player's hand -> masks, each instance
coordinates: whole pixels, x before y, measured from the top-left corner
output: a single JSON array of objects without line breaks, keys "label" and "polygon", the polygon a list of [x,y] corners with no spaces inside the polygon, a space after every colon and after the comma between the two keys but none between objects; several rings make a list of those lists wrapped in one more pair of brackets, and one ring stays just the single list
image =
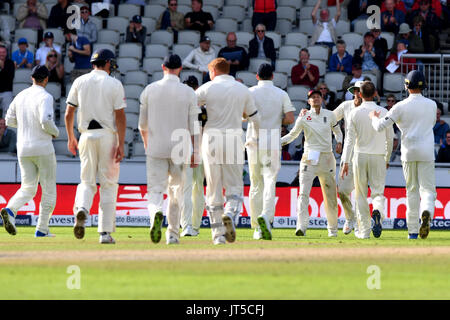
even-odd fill
[{"label": "player's hand", "polygon": [[340,176],[342,178],[344,178],[344,176],[348,176],[348,163],[343,163],[345,164],[341,167]]},{"label": "player's hand", "polygon": [[306,108],[303,108],[300,112],[299,116],[301,117],[305,116],[308,111]]},{"label": "player's hand", "polygon": [[337,143],[336,148],[337,149],[335,149],[338,154],[341,154],[342,152],[342,143]]},{"label": "player's hand", "polygon": [[115,151],[114,158],[115,162],[118,163],[123,159],[124,155],[124,149],[123,145],[119,145],[116,149]]},{"label": "player's hand", "polygon": [[386,163],[386,169],[390,168],[389,167],[389,163]]},{"label": "player's hand", "polygon": [[68,140],[68,148],[69,152],[70,152],[75,156],[77,155],[78,143],[76,139],[74,138]]}]

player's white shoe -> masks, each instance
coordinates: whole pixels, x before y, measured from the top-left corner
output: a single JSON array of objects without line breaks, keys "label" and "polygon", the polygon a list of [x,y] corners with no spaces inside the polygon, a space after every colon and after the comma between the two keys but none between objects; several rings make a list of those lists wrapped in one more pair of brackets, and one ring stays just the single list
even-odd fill
[{"label": "player's white shoe", "polygon": [[253,235],[253,239],[258,240],[259,240],[263,239],[262,234],[260,228],[256,228],[254,231]]},{"label": "player's white shoe", "polygon": [[347,235],[351,233],[356,223],[356,221],[352,220],[346,220],[345,224],[344,222],[343,231],[344,235]]},{"label": "player's white shoe", "polygon": [[104,244],[115,244],[115,241],[110,234],[111,233],[103,233],[105,234],[101,234],[99,239],[99,243]]},{"label": "player's white shoe", "polygon": [[190,225],[188,225],[182,232],[180,236],[182,237],[191,236],[198,236],[199,232],[196,230]]},{"label": "player's white shoe", "polygon": [[38,230],[35,231],[35,236],[36,238],[45,237],[55,237],[55,235],[49,232],[48,233],[44,233]]},{"label": "player's white shoe", "polygon": [[166,233],[166,244],[169,245],[175,244],[179,244],[179,240],[178,236],[174,235],[174,234],[167,232]]},{"label": "player's white shoe", "polygon": [[265,240],[272,240],[271,226],[266,216],[262,214],[257,219],[261,231],[262,237]]},{"label": "player's white shoe", "polygon": [[15,224],[15,220],[14,213],[8,208],[5,208],[1,209],[0,213],[1,219],[2,217],[4,227],[7,232],[12,235],[16,235],[17,231]]},{"label": "player's white shoe", "polygon": [[74,235],[77,239],[81,239],[84,237],[85,233],[85,223],[87,219],[88,215],[87,209],[80,207],[77,212],[75,219],[74,230],[73,228]]},{"label": "player's white shoe", "polygon": [[236,233],[233,219],[232,215],[228,213],[229,214],[223,214],[222,217],[222,221],[224,225],[226,230],[225,233],[225,239],[230,243],[235,241],[236,239]]},{"label": "player's white shoe", "polygon": [[337,237],[337,234],[338,232],[334,230],[328,230],[328,237]]},{"label": "player's white shoe", "polygon": [[221,236],[214,238],[213,243],[215,245],[225,245],[226,243],[226,241],[225,236]]}]

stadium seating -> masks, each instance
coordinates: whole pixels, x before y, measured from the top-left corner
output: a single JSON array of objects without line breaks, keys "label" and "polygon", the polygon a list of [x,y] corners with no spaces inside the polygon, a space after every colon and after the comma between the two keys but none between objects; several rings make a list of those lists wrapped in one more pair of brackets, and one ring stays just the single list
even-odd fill
[{"label": "stadium seating", "polygon": [[139,99],[142,92],[144,88],[144,84],[139,84],[141,85],[135,84],[125,84],[124,86],[125,96],[128,100],[129,98],[134,99]]},{"label": "stadium seating", "polygon": [[401,99],[401,94],[404,89],[404,79],[405,79],[404,75],[403,75],[399,73],[385,73],[383,76],[383,87],[384,95],[386,95],[390,93],[394,94],[398,100]]},{"label": "stadium seating", "polygon": [[151,58],[161,58],[166,56],[169,52],[169,50],[167,46],[159,44],[148,44],[147,46],[146,44],[145,55],[146,57]]},{"label": "stadium seating", "polygon": [[15,72],[15,77],[14,75],[13,83],[27,83],[31,84],[32,83],[31,74],[31,69],[26,69],[20,68],[22,69],[17,69]]},{"label": "stadium seating", "polygon": [[288,46],[284,46],[280,47],[279,54],[279,59],[289,59],[294,60],[299,58],[299,51],[300,51],[299,47],[290,45],[286,45]]},{"label": "stadium seating", "polygon": [[292,100],[296,100],[307,101],[307,95],[310,89],[310,88],[306,86],[296,85],[294,86],[290,86],[287,88],[287,92],[289,96]]},{"label": "stadium seating", "polygon": [[123,17],[109,17],[107,20],[107,28],[109,29],[118,31],[121,35],[125,35],[126,33],[126,29],[127,29],[129,25],[129,21],[127,18]]},{"label": "stadium seating", "polygon": [[198,46],[200,39],[200,32],[196,31],[188,30],[183,30],[178,33],[178,44],[189,44],[194,46]]},{"label": "stadium seating", "polygon": [[239,21],[243,21],[246,15],[246,11],[245,10],[242,6],[235,5],[231,5],[229,6],[224,6],[222,10],[222,17],[225,18],[230,18]]},{"label": "stadium seating", "polygon": [[148,82],[148,75],[146,72],[139,70],[135,70],[137,71],[130,71],[125,74],[124,83],[124,84],[131,85],[146,85]]},{"label": "stadium seating", "polygon": [[146,72],[151,75],[152,74],[156,71],[161,71],[161,66],[163,62],[163,58],[145,58],[143,62],[143,67],[142,69]]},{"label": "stadium seating", "polygon": [[[285,46],[296,46],[302,48],[304,48],[308,46],[308,38],[306,34],[298,32],[294,32],[286,34],[285,41]],[[298,57],[298,52],[297,55]]]},{"label": "stadium seating", "polygon": [[189,44],[175,44],[173,47],[173,53],[179,55],[182,60],[185,59],[194,48],[195,47]]},{"label": "stadium seating", "polygon": [[248,71],[253,72],[251,73],[255,73],[257,72],[260,65],[264,63],[271,63],[270,60],[266,59],[256,58],[251,58],[250,61]]},{"label": "stadium seating", "polygon": [[140,15],[140,6],[132,4],[119,4],[118,9],[118,16],[127,18],[127,19],[131,20],[132,17],[136,15]]},{"label": "stadium seating", "polygon": [[[129,100],[127,97],[126,105],[127,103],[126,112],[127,113],[132,113],[139,114],[140,108],[139,100],[130,98]],[[147,84],[147,81],[144,83]],[[143,87],[142,92],[144,89]]]},{"label": "stadium seating", "polygon": [[119,57],[129,57],[136,58],[140,60],[142,57],[142,45],[139,43],[124,43],[119,46]]},{"label": "stadium seating", "polygon": [[38,36],[37,30],[36,30],[29,28],[20,28],[15,30],[15,37],[17,40],[23,37],[24,39],[25,37],[28,41],[28,43],[31,43],[37,46]]},{"label": "stadium seating", "polygon": [[228,32],[234,32],[238,31],[238,25],[236,20],[229,18],[220,18],[216,20],[215,25],[215,31],[219,31],[227,33]]},{"label": "stadium seating", "polygon": [[257,84],[257,80],[255,74],[255,73],[247,71],[238,71],[236,75],[237,80],[238,79],[242,79],[245,85],[249,86],[249,87],[253,86]]},{"label": "stadium seating", "polygon": [[155,44],[163,44],[167,46],[172,46],[173,42],[173,33],[166,30],[157,30],[151,34],[151,39],[150,43]]},{"label": "stadium seating", "polygon": [[120,32],[119,32],[116,30],[102,29],[98,31],[98,37],[97,42],[100,43],[105,43],[115,45],[119,43],[120,41]]},{"label": "stadium seating", "polygon": [[127,73],[129,71],[139,70],[139,60],[135,58],[124,58],[120,57],[117,59],[117,63],[119,67],[120,72],[123,74]]},{"label": "stadium seating", "polygon": [[211,39],[211,44],[213,44],[223,47],[227,45],[226,40],[226,33],[222,32],[214,31],[209,31],[204,34],[207,36]]},{"label": "stadium seating", "polygon": [[165,5],[158,5],[150,4],[145,6],[144,12],[144,16],[146,17],[153,18],[157,20],[158,20],[160,16],[166,9],[167,1]]}]

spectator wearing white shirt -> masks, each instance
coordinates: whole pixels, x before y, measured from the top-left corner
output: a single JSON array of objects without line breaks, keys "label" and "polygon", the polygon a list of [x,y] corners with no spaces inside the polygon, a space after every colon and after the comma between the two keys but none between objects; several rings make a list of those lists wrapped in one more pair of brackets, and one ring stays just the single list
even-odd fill
[{"label": "spectator wearing white shirt", "polygon": [[200,44],[198,48],[192,50],[188,55],[183,61],[183,65],[184,67],[202,72],[203,76],[203,83],[210,81],[208,70],[208,64],[216,58],[216,54],[215,50],[211,46],[211,41],[209,37],[205,36],[200,39]]},{"label": "spectator wearing white shirt", "polygon": [[336,15],[330,22],[329,17],[329,9],[322,9],[320,12],[320,19],[318,22],[316,15],[321,3],[321,0],[318,0],[311,14],[313,23],[315,27],[314,31],[310,40],[310,45],[326,45],[331,49],[335,44],[337,40],[336,31],[336,25],[339,20],[341,14],[339,1],[336,1]]},{"label": "spectator wearing white shirt", "polygon": [[52,32],[46,32],[44,35],[44,41],[45,45],[39,48],[36,53],[35,62],[36,60],[36,65],[45,65],[47,56],[50,50],[54,49],[55,50],[60,54],[61,54],[61,47],[57,45],[54,44],[54,36]]}]

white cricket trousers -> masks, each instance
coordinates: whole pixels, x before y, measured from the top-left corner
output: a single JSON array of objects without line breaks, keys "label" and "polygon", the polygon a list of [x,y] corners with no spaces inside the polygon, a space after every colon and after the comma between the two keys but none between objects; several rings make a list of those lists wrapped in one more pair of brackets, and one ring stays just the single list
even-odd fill
[{"label": "white cricket trousers", "polygon": [[97,192],[97,186],[96,181],[97,175],[100,185],[100,194],[98,232],[114,232],[116,221],[116,206],[120,168],[120,164],[115,162],[114,155],[116,149],[118,145],[118,139],[117,134],[107,129],[96,129],[87,131],[82,133],[78,145],[81,164],[80,183],[77,188],[75,200],[75,215],[78,208],[82,207],[90,211],[94,197]]},{"label": "white cricket trousers", "polygon": [[184,200],[181,206],[181,225],[183,230],[190,225],[197,231],[199,231],[201,224],[205,203],[203,182],[204,180],[204,171],[203,164],[199,164],[196,168],[192,168],[188,165],[184,165],[183,170],[183,188]]},{"label": "white cricket trousers", "polygon": [[49,221],[55,207],[57,194],[56,189],[56,161],[55,154],[52,153],[47,155],[23,157],[19,157],[18,160],[21,172],[21,187],[10,200],[6,206],[13,211],[14,215],[17,215],[17,211],[34,197],[37,191],[38,182],[41,184],[42,194],[39,210],[39,216],[36,228],[35,229],[43,233],[49,233]]},{"label": "white cricket trousers", "polygon": [[357,215],[360,235],[369,236],[371,231],[371,217],[368,200],[367,201],[368,187],[370,185],[373,210],[378,210],[380,213],[382,221],[384,218],[384,209],[385,199],[384,195],[386,172],[386,163],[384,155],[369,154],[356,152],[353,157],[354,175]]},{"label": "white cricket trousers", "polygon": [[324,200],[324,204],[327,218],[327,228],[329,232],[337,233],[338,229],[338,217],[337,194],[335,177],[336,161],[332,152],[321,152],[318,164],[317,165],[313,165],[302,159],[300,163],[300,171],[299,178],[300,192],[297,205],[298,214],[297,229],[301,229],[302,231],[306,231],[309,223],[309,214],[308,210],[309,202],[309,197],[314,178],[318,176],[320,183]]},{"label": "white cricket trousers", "polygon": [[258,216],[265,215],[269,222],[273,222],[275,213],[276,199],[276,186],[277,176],[281,165],[280,154],[280,150],[266,150],[256,149],[256,146],[249,146],[247,150],[250,178],[250,186],[249,197],[250,205],[251,227],[256,228],[259,226],[257,220]]},{"label": "white cricket trousers", "polygon": [[[354,182],[353,163],[354,162],[350,161],[348,171],[348,175],[343,178],[338,174],[338,181],[337,185],[339,197],[341,201],[344,211],[345,217],[347,221],[356,221],[356,217],[351,200],[351,193],[355,188]],[[341,164],[342,169],[343,164]]]},{"label": "white cricket trousers", "polygon": [[166,214],[168,223],[168,227],[167,231],[178,238],[180,225],[181,208],[183,200],[183,164],[176,164],[170,159],[154,158],[150,156],[147,156],[147,176],[148,198],[148,209],[152,226],[153,224],[156,212],[163,212],[164,194],[167,190],[168,198],[168,206]]},{"label": "white cricket trousers", "polygon": [[[242,138],[242,134],[236,135],[221,134],[217,132],[213,132],[205,131],[202,141],[202,157],[204,165],[204,170],[207,184],[206,191],[206,205],[210,216],[212,235],[213,239],[225,235],[225,229],[222,222],[222,214],[230,214],[234,217],[240,212],[243,201],[243,178],[244,148]],[[225,189],[225,201],[223,195],[223,189]],[[224,202],[226,203],[224,209]]]},{"label": "white cricket trousers", "polygon": [[430,212],[431,219],[433,219],[434,215],[436,195],[435,178],[435,170],[434,161],[425,162],[415,161],[402,161],[403,171],[406,183],[407,207],[406,215],[407,221],[408,233],[419,233],[419,218],[420,220],[419,210],[426,210]]}]

